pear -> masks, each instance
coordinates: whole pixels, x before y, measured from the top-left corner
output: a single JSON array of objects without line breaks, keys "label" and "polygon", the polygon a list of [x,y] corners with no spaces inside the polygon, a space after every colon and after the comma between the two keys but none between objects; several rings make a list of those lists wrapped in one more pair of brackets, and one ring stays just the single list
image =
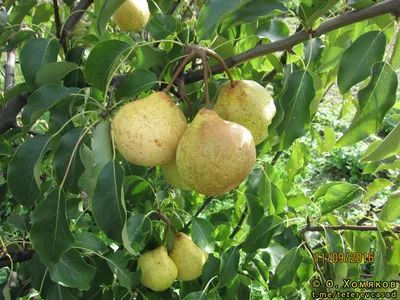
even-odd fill
[{"label": "pear", "polygon": [[167,250],[165,246],[161,246],[143,254],[139,257],[138,263],[138,267],[141,271],[141,283],[145,286],[155,291],[163,291],[169,288],[177,278],[178,271],[176,266],[172,260],[168,255]]},{"label": "pear", "polygon": [[223,120],[214,111],[202,108],[198,113],[191,124],[187,128],[180,141],[177,149],[176,158],[177,165],[180,176],[185,179],[185,183],[194,190],[208,196],[213,196],[223,194],[239,186],[248,176],[253,168],[256,158],[256,151],[252,135],[248,129],[236,123]]},{"label": "pear", "polygon": [[125,0],[119,7],[115,12],[113,16],[113,19],[118,26],[123,30],[128,32],[133,31],[138,31],[142,30],[148,21],[150,16],[150,13],[148,5],[147,0]]},{"label": "pear", "polygon": [[178,280],[188,281],[193,280],[197,278],[202,274],[202,270],[205,263],[208,257],[208,253],[207,253],[197,246],[188,236],[183,233],[178,233],[175,237],[173,247],[169,254],[170,257],[173,261],[177,267],[178,271]]},{"label": "pear", "polygon": [[163,164],[175,159],[175,154],[179,141],[187,126],[186,119],[182,111],[178,108],[167,94],[163,92],[156,92],[145,98],[128,103],[119,110],[113,119],[112,124],[112,132],[116,147],[126,160],[136,165],[148,167]]},{"label": "pear", "polygon": [[165,164],[161,165],[161,171],[168,183],[177,188],[181,190],[190,190],[190,186],[189,188],[185,183],[184,180],[180,175],[178,172],[177,166],[176,164],[176,160],[173,160]]},{"label": "pear", "polygon": [[230,82],[223,84],[220,88],[214,109],[222,119],[238,123],[249,129],[253,136],[255,145],[257,145],[264,141],[268,136],[268,128],[276,112],[276,108],[270,93],[262,86],[256,82],[248,80],[235,81],[235,87],[231,86]]}]

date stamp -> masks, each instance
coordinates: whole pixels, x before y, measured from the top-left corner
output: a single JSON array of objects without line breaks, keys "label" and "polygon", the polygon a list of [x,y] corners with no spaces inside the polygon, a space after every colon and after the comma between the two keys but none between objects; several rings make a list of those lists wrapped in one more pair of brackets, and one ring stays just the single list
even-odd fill
[{"label": "date stamp", "polygon": [[348,252],[344,253],[340,252],[329,252],[327,253],[315,253],[314,255],[314,259],[316,263],[322,262],[341,263],[362,263],[366,262],[373,263],[375,260],[374,253],[372,252],[367,252],[363,253],[359,252]]}]

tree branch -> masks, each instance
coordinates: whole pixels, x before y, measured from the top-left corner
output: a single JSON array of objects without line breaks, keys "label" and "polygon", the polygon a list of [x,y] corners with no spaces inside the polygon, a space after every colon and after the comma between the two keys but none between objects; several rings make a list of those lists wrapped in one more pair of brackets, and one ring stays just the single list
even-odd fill
[{"label": "tree branch", "polygon": [[67,46],[65,41],[66,40],[61,38],[61,28],[62,26],[59,11],[58,0],[53,0],[53,5],[55,21],[56,29],[56,36],[60,41],[63,47],[64,52],[65,56],[67,52]]},{"label": "tree branch", "polygon": [[15,79],[14,70],[16,58],[15,51],[16,53],[16,49],[11,49],[7,54],[7,60],[4,67],[5,69],[5,84],[4,91],[5,93],[14,86]]},{"label": "tree branch", "polygon": [[177,0],[173,2],[167,13],[167,15],[172,15],[178,7],[181,1],[182,0]]},{"label": "tree branch", "polygon": [[[340,16],[331,19],[321,24],[317,29],[310,32],[303,30],[288,37],[271,43],[257,46],[249,50],[231,57],[225,60],[226,65],[231,68],[255,58],[279,51],[287,50],[299,44],[308,40],[311,33],[314,37],[318,37],[329,32],[351,24],[366,20],[378,16],[389,13],[400,11],[400,7],[399,0],[387,0],[364,9],[348,12]],[[186,84],[202,80],[203,76],[203,70],[197,71],[188,71],[184,78]],[[218,74],[223,72],[223,68],[221,64],[217,64],[211,67],[212,74]]]},{"label": "tree branch", "polygon": [[64,25],[61,35],[61,39],[64,39],[69,36],[77,24],[84,14],[85,12],[93,2],[93,0],[81,0],[71,11],[70,15],[69,16],[65,22]]},{"label": "tree branch", "polygon": [[240,230],[244,222],[248,212],[248,206],[246,205],[244,210],[238,223],[234,230],[229,237],[229,239],[233,239]]},{"label": "tree branch", "polygon": [[[345,230],[366,231],[376,231],[378,230],[377,226],[367,226],[347,225],[340,225],[338,226],[306,226],[299,229],[299,232],[302,233],[309,231],[314,231],[312,232],[319,231],[325,231],[325,229],[336,230]],[[400,226],[395,226],[390,228],[396,233],[400,233]]]},{"label": "tree branch", "polygon": [[[19,262],[23,262],[27,260],[30,260],[35,252],[34,250],[20,250],[12,253],[9,253],[14,264]],[[0,269],[4,267],[10,266],[11,264],[9,257],[3,256],[5,257],[0,257]]]},{"label": "tree branch", "polygon": [[[202,205],[194,215],[194,217],[197,217],[208,205],[212,202],[213,198],[209,196],[209,197],[206,198]],[[189,227],[192,222],[192,220],[191,220],[186,224],[184,225],[184,229],[185,228]]]},{"label": "tree branch", "polygon": [[8,101],[0,111],[0,134],[1,134],[7,131],[8,129],[18,127],[17,123],[16,118],[19,113],[24,106],[26,105],[28,97],[30,96],[31,92],[24,92],[13,97]]}]

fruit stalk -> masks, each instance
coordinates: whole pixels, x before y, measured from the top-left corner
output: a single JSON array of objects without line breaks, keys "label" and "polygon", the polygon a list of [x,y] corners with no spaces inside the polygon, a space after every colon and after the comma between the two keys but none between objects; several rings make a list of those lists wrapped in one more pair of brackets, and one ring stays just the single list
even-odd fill
[{"label": "fruit stalk", "polygon": [[175,73],[173,75],[168,85],[164,90],[165,93],[168,93],[170,90],[172,86],[180,74],[183,70],[186,65],[193,59],[193,54],[191,51],[182,62],[179,66]]},{"label": "fruit stalk", "polygon": [[209,94],[208,77],[209,66],[208,63],[208,57],[206,56],[202,59],[204,74],[205,94],[206,100],[206,109],[211,109],[211,104]]},{"label": "fruit stalk", "polygon": [[223,60],[221,56],[220,56],[214,51],[210,49],[206,49],[206,54],[216,59],[223,67],[230,81],[232,89],[235,85],[235,83],[229,69],[226,64],[224,60]]}]

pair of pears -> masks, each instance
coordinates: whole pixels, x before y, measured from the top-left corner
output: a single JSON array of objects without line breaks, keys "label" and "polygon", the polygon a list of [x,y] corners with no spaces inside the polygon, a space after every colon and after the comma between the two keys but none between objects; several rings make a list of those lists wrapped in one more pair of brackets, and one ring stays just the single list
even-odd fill
[{"label": "pair of pears", "polygon": [[175,237],[173,247],[169,255],[165,246],[161,246],[153,250],[147,252],[140,256],[138,262],[138,269],[140,269],[142,273],[141,278],[141,283],[154,291],[163,291],[169,288],[176,279],[186,281],[194,280],[200,276],[204,265],[208,257],[208,253],[199,248],[188,236],[183,233],[178,233]]},{"label": "pair of pears", "polygon": [[139,31],[143,29],[147,23],[150,17],[150,13],[148,5],[147,0],[125,0],[118,8],[113,15],[113,19],[118,26],[124,31],[128,32],[133,31]]},{"label": "pair of pears", "polygon": [[150,166],[161,165],[161,170],[169,183],[181,189],[191,189],[208,196],[213,196],[223,194],[237,187],[247,178],[253,167],[256,159],[255,145],[263,141],[268,135],[268,127],[275,113],[275,107],[272,99],[268,92],[255,81],[236,81],[234,87],[228,84],[223,85],[220,90],[214,110],[201,109],[188,127],[183,113],[164,92],[155,92],[146,98],[132,102],[122,107],[115,116],[112,123],[113,135],[116,147],[127,160],[134,164],[142,166]]}]

